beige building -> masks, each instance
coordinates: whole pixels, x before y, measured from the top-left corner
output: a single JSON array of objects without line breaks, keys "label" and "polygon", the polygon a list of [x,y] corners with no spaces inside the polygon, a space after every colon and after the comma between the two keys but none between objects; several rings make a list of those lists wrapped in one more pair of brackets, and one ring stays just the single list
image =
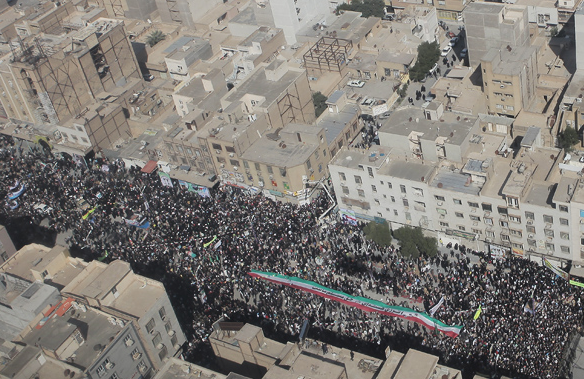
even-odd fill
[{"label": "beige building", "polygon": [[98,94],[122,87],[132,78],[141,79],[140,71],[131,46],[127,38],[122,21],[102,18],[82,29],[65,36],[53,36],[45,35],[42,40],[24,40],[12,55],[4,61],[0,69],[0,88],[3,94],[0,101],[8,117],[20,120],[56,124],[82,113],[88,104],[95,102]]},{"label": "beige building", "polygon": [[177,319],[164,286],[160,282],[134,274],[129,263],[119,260],[107,264],[96,261],[90,262],[82,273],[61,290],[62,296],[68,296],[74,299],[80,304],[93,308],[119,319],[134,323],[140,338],[143,342],[147,353],[155,368],[161,367],[166,359],[175,355],[180,352],[183,344],[186,340]]},{"label": "beige building", "polygon": [[523,109],[529,107],[536,94],[537,76],[537,47],[529,47],[511,47],[499,49],[491,49],[481,58],[481,66],[483,85],[483,90],[487,98],[489,113],[514,117]]}]

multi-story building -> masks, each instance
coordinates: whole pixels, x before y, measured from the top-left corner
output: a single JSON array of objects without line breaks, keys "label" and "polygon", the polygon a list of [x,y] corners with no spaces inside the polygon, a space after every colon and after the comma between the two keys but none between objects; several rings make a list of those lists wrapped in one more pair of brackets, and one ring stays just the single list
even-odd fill
[{"label": "multi-story building", "polygon": [[297,43],[296,33],[304,27],[308,25],[322,24],[326,24],[327,17],[332,11],[329,0],[272,0],[270,3],[272,14],[275,26],[283,30],[287,43],[291,45]]},{"label": "multi-story building", "polygon": [[527,11],[527,7],[496,3],[486,2],[472,2],[465,7],[464,12],[464,20],[466,31],[466,40],[470,65],[476,68],[485,54],[491,49],[502,49],[508,46],[512,48],[525,46],[529,46],[530,42],[529,22]]},{"label": "multi-story building", "polygon": [[44,354],[56,360],[67,362],[82,370],[87,378],[94,379],[106,377],[123,377],[148,378],[153,369],[153,365],[139,336],[138,331],[133,323],[127,323],[120,319],[116,319],[109,315],[96,309],[86,307],[74,302],[72,298],[68,298],[52,307],[40,315],[23,331],[17,340],[27,345],[39,347]]},{"label": "multi-story building", "polygon": [[153,17],[153,13],[157,12],[157,5],[155,0],[92,0],[97,2],[98,6],[105,9],[109,17],[121,18],[123,17],[131,19],[148,20]]},{"label": "multi-story building", "polygon": [[[426,156],[422,147],[422,156],[414,157],[407,153],[411,139],[401,141],[403,146],[383,146],[396,139],[391,132],[395,120],[390,118],[380,130],[381,146],[376,146],[367,151],[344,149],[335,156],[329,168],[340,208],[352,212],[362,219],[384,218],[395,228],[408,225],[422,228],[445,241],[453,240],[476,249],[500,248],[518,254],[536,257],[545,256],[557,260],[583,260],[580,224],[584,187],[578,172],[584,165],[558,149],[542,147],[541,128],[533,127],[528,130],[520,145],[511,150],[509,137],[505,134],[483,133],[477,127],[469,130],[467,138],[452,142],[457,145],[455,159],[448,153],[437,159]],[[426,128],[419,140],[429,134],[434,149],[435,141],[434,130]],[[459,128],[443,140],[445,147],[448,140],[458,138]],[[448,122],[436,122],[434,128],[448,128]],[[423,118],[423,111],[419,110],[419,119]],[[414,114],[411,122],[416,123]]]},{"label": "multi-story building", "polygon": [[8,117],[20,120],[44,122],[56,124],[82,113],[89,104],[96,102],[100,93],[117,90],[133,78],[141,80],[141,73],[131,46],[124,29],[123,21],[119,20],[101,18],[81,30],[71,32],[69,36],[56,36],[44,35],[42,39],[26,39],[20,42],[19,47],[2,64],[0,71],[0,87],[2,94],[0,101]]},{"label": "multi-story building", "polygon": [[0,225],[0,264],[6,262],[10,257],[16,253],[16,249],[4,225]]},{"label": "multi-story building", "polygon": [[[165,360],[179,353],[186,339],[182,331],[164,287],[161,283],[135,274],[127,262],[116,260],[107,265],[98,261],[89,262],[85,270],[60,291],[65,296],[69,296],[80,304],[103,312],[117,320],[123,320],[117,324],[129,323],[135,326],[137,336],[142,342],[144,346],[143,353],[147,355],[155,368],[161,367]],[[126,346],[129,342],[125,341],[122,345]]]},{"label": "multi-story building", "polygon": [[514,117],[523,109],[528,109],[530,104],[535,97],[538,74],[537,69],[537,48],[533,46],[525,47],[512,47],[496,49],[491,49],[480,59],[482,75],[483,90],[487,98],[489,113],[503,116]]}]

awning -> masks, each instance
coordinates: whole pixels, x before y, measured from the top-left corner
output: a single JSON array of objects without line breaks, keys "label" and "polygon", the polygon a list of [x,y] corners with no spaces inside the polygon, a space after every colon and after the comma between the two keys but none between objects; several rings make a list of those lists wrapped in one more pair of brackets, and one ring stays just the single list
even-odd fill
[{"label": "awning", "polygon": [[156,168],[157,166],[157,162],[153,160],[151,160],[142,168],[141,172],[148,173],[148,174],[153,172]]}]

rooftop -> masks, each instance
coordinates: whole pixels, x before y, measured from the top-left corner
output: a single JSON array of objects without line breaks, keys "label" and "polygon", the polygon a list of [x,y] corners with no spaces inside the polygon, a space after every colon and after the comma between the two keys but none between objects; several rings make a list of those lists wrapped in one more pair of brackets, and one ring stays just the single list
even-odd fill
[{"label": "rooftop", "polygon": [[530,59],[538,49],[534,46],[527,46],[523,47],[515,46],[509,50],[504,48],[500,49],[490,49],[481,59],[481,61],[493,63],[493,73],[501,75],[516,75],[520,73],[524,70],[524,62]]},{"label": "rooftop", "polygon": [[217,372],[208,369],[173,357],[171,357],[152,379],[225,379],[226,376]]},{"label": "rooftop", "polygon": [[444,138],[444,143],[456,145],[461,145],[468,135],[476,120],[474,116],[463,117],[451,112],[445,112],[439,120],[427,120],[421,108],[406,106],[393,112],[389,118],[385,120],[379,131],[380,138],[382,145],[385,138],[391,138],[392,134],[408,136],[413,132],[420,133],[422,139],[436,140],[439,137]]},{"label": "rooftop", "polygon": [[304,164],[319,146],[315,144],[287,141],[282,146],[279,141],[274,141],[267,138],[258,138],[241,156],[242,159],[249,160],[279,167],[292,167]]},{"label": "rooftop", "polygon": [[438,357],[412,349],[410,349],[403,359],[401,364],[397,372],[393,378],[396,379],[428,379],[433,372],[438,362]]},{"label": "rooftop", "polygon": [[333,112],[331,113],[327,112],[319,121],[318,126],[325,129],[326,140],[329,145],[333,142],[343,130],[350,121],[354,119],[359,112],[359,107],[355,105],[347,104],[343,108],[339,113]]},{"label": "rooftop", "polygon": [[387,164],[378,171],[379,174],[413,181],[414,182],[418,182],[427,183],[435,169],[434,165],[429,165],[411,161],[391,160]]},{"label": "rooftop", "polygon": [[62,316],[55,316],[47,320],[45,324],[40,328],[33,328],[27,333],[22,336],[22,341],[29,345],[37,345],[50,350],[55,350],[70,337],[73,332],[78,329],[85,341],[81,346],[74,351],[67,350],[69,356],[61,356],[60,359],[65,360],[70,357],[74,356],[74,362],[76,366],[84,369],[88,368],[110,342],[110,338],[118,334],[122,327],[109,321],[108,316],[90,308],[86,308],[86,312],[76,312],[72,318],[72,312],[67,312]]},{"label": "rooftop", "polygon": [[471,175],[455,172],[445,167],[441,167],[430,184],[430,186],[444,189],[452,191],[474,195],[479,195],[483,184],[474,183],[471,179]]},{"label": "rooftop", "polygon": [[369,166],[379,168],[386,162],[391,152],[391,148],[374,145],[368,150],[343,147],[335,156],[331,161],[330,164],[353,169],[361,168],[363,166]]}]

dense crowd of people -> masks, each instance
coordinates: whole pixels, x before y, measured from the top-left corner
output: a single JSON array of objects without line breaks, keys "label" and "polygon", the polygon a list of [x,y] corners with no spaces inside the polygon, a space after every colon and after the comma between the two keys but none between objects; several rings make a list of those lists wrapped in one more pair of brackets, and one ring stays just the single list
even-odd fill
[{"label": "dense crowd of people", "polygon": [[[5,219],[28,216],[36,226],[43,222],[53,231],[66,234],[73,251],[107,261],[121,259],[130,262],[136,272],[163,281],[189,341],[186,351],[187,357],[203,362],[211,362],[207,339],[213,323],[222,317],[226,320],[252,322],[263,327],[267,335],[281,340],[297,338],[304,320],[310,320],[309,336],[337,345],[380,356],[386,346],[403,351],[411,347],[439,355],[445,364],[462,369],[466,377],[475,371],[504,372],[523,377],[558,378],[572,336],[580,331],[583,318],[582,291],[536,263],[520,258],[493,260],[483,256],[479,263],[472,263],[466,253],[407,259],[400,255],[399,248],[379,246],[363,237],[362,225],[351,225],[338,221],[335,215],[319,218],[330,205],[327,196],[320,196],[307,205],[299,206],[275,201],[229,187],[220,187],[207,198],[183,189],[176,183],[171,187],[164,186],[156,173],[146,174],[136,167],[125,167],[122,161],[90,160],[88,165],[65,156],[56,157],[41,150],[20,148],[4,137],[0,142],[1,196],[8,196],[24,183],[26,189],[17,199],[5,201],[0,211]],[[283,288],[249,276],[250,268],[304,278],[334,289],[425,312],[444,298],[434,317],[449,325],[463,325],[462,333],[455,339],[411,322],[362,311],[297,290]],[[126,222],[133,219],[148,221],[150,228]]]}]

